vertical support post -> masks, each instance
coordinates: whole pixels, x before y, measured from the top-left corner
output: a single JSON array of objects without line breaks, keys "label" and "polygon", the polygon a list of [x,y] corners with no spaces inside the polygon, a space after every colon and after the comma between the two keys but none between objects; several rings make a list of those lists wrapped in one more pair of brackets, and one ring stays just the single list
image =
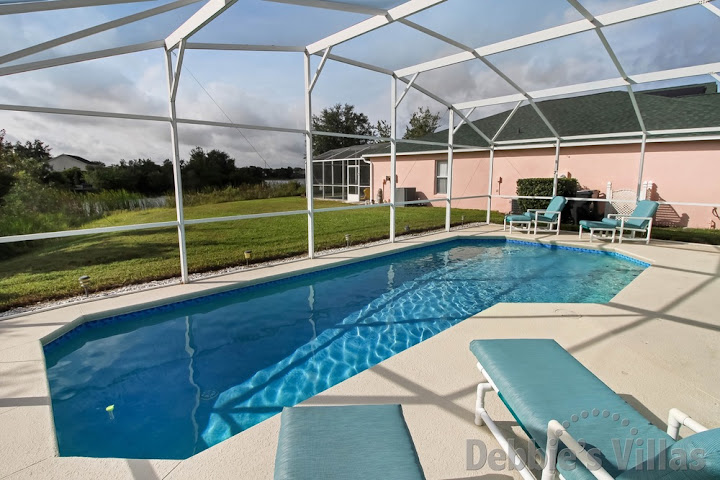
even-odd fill
[{"label": "vertical support post", "polygon": [[390,140],[391,146],[390,169],[390,229],[389,234],[391,243],[395,243],[395,230],[396,208],[395,204],[396,198],[396,168],[397,144],[396,140],[397,130],[397,80],[394,74],[391,78],[391,93],[390,97],[391,103],[391,133]]},{"label": "vertical support post", "polygon": [[311,259],[315,257],[314,244],[314,213],[313,190],[313,166],[312,162],[313,156],[312,131],[312,110],[311,97],[312,91],[311,84],[312,80],[311,73],[311,69],[310,54],[305,50],[304,66],[305,80],[305,119],[306,127],[305,131],[306,153],[306,193],[308,216],[308,257]]},{"label": "vertical support post", "polygon": [[166,61],[166,70],[168,78],[168,91],[170,122],[171,140],[173,148],[172,153],[172,158],[174,182],[174,189],[176,208],[176,212],[180,257],[181,283],[189,283],[189,278],[184,218],[182,182],[181,173],[177,121],[176,106],[175,102],[184,53],[185,41],[183,40],[180,45],[180,50],[178,56],[177,68],[173,69],[172,55],[172,51],[165,51]]},{"label": "vertical support post", "polygon": [[491,218],[492,197],[493,191],[493,177],[494,161],[494,157],[495,147],[491,145],[490,149],[489,160],[488,188],[487,208],[486,217],[486,222],[489,226]]},{"label": "vertical support post", "polygon": [[560,139],[558,138],[556,142],[555,160],[554,165],[553,189],[552,197],[557,196],[558,173],[559,168],[560,146]]},{"label": "vertical support post", "polygon": [[454,111],[451,107],[449,110],[448,144],[448,171],[447,190],[446,213],[445,230],[449,233],[451,226],[451,209],[452,195],[453,173],[454,145],[453,147],[454,137]]},{"label": "vertical support post", "polygon": [[638,179],[636,197],[638,201],[642,200],[641,196],[642,190],[642,180],[643,176],[645,155],[646,147],[646,142],[647,134],[643,133],[641,145],[641,152],[639,166]]}]

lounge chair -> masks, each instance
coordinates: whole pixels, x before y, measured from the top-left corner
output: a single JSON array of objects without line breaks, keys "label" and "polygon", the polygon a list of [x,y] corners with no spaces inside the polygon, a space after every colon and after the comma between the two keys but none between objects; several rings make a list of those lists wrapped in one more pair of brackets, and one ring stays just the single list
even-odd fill
[{"label": "lounge chair", "polygon": [[[595,231],[601,231],[605,232],[612,231],[612,243],[615,239],[615,232],[619,232],[619,242],[622,243],[623,239],[628,240],[643,240],[648,244],[651,237],[653,218],[659,206],[658,202],[647,200],[641,200],[637,205],[633,212],[629,215],[611,214],[599,221],[591,221],[583,220],[579,222],[579,237],[582,238],[583,230],[590,230],[590,241],[592,242]],[[636,239],[635,237],[637,232],[646,233],[645,238]],[[624,237],[624,231],[632,231],[632,237],[628,238]]]},{"label": "lounge chair", "polygon": [[[486,423],[524,479],[536,479],[525,461],[533,461],[535,456],[511,453],[508,442],[485,410],[484,394],[494,389],[533,443],[525,451],[536,448],[546,459],[542,472],[542,480],[553,479],[558,472],[566,480],[599,478],[646,479],[701,479],[720,478],[720,429],[708,430],[676,409],[670,411],[667,433],[654,426],[553,340],[537,339],[512,339],[508,340],[474,340],[469,347],[477,358],[479,369],[486,381],[478,385],[475,422],[478,426]],[[681,472],[673,462],[673,454],[680,450],[686,452],[688,465]],[[681,440],[676,440],[682,424],[699,433]],[[691,462],[691,450],[701,449],[702,469]]]},{"label": "lounge chair", "polygon": [[[559,235],[559,231],[562,211],[568,201],[562,196],[554,196],[546,209],[530,209],[521,215],[506,215],[504,222],[504,231],[506,223],[510,223],[510,233],[512,233],[513,224],[527,224],[526,229],[520,229],[529,232],[534,224],[534,235],[539,231],[554,231]],[[547,224],[547,228],[538,230],[538,223]],[[555,229],[552,225],[556,225]]]},{"label": "lounge chair", "polygon": [[296,407],[283,409],[275,466],[274,479],[279,480],[325,480],[374,479],[424,480],[424,475],[411,437],[404,419],[400,405],[349,405],[351,406]]}]

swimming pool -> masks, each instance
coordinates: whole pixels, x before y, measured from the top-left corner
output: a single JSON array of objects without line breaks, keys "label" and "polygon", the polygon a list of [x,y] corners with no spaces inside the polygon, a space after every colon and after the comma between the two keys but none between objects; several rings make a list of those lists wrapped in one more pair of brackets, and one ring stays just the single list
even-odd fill
[{"label": "swimming pool", "polygon": [[589,253],[503,240],[456,240],[174,304],[86,323],[44,346],[60,455],[75,456],[184,459],[277,414],[285,406],[292,406],[448,328],[498,302],[606,302],[648,266],[628,258],[602,252]]}]

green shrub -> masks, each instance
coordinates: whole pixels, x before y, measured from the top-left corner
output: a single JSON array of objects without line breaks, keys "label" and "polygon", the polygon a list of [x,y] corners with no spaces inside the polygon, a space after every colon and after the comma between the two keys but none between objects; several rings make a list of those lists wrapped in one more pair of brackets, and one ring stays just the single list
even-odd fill
[{"label": "green shrub", "polygon": [[[517,180],[517,196],[552,196],[553,188],[553,178],[526,178]],[[577,179],[571,178],[558,178],[557,189],[557,195],[568,197],[575,197],[579,186]],[[529,209],[545,209],[548,205],[550,200],[530,199],[518,199],[518,203],[523,212]],[[564,218],[569,218],[564,214]]]}]

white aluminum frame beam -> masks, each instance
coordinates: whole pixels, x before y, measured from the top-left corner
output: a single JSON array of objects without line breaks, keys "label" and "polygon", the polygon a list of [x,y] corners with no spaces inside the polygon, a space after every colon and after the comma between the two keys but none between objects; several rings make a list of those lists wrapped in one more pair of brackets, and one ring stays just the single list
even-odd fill
[{"label": "white aluminum frame beam", "polygon": [[310,54],[314,54],[327,48],[335,46],[384,26],[444,2],[447,0],[410,0],[402,4],[389,10],[384,14],[376,15],[370,18],[313,43],[307,46],[307,49]]},{"label": "white aluminum frame beam", "polygon": [[201,8],[167,37],[164,42],[166,50],[172,50],[182,39],[186,40],[210,22],[228,8],[234,4],[237,0],[211,0]]},{"label": "white aluminum frame beam", "polygon": [[0,64],[6,63],[39,53],[58,46],[109,30],[133,23],[180,8],[196,3],[203,0],[178,0],[173,2],[120,18],[66,35],[0,56]]},{"label": "white aluminum frame beam", "polygon": [[397,172],[396,168],[397,162],[397,108],[398,104],[397,97],[397,79],[394,75],[390,77],[391,82],[390,103],[391,109],[390,124],[391,128],[390,147],[390,215],[389,238],[391,244],[395,242],[396,231],[395,227],[396,213],[396,182]]},{"label": "white aluminum frame beam", "polygon": [[320,0],[264,0],[269,2],[316,8],[333,10],[374,16],[388,14],[387,10],[360,5],[332,1]]},{"label": "white aluminum frame beam", "polygon": [[610,44],[601,28],[602,25],[596,19],[578,0],[567,0],[578,12],[595,26],[594,30],[611,60],[615,66],[620,76],[628,82],[627,89],[638,123],[642,131],[646,133],[646,127],[631,84],[632,82],[629,78],[623,66]]},{"label": "white aluminum frame beam", "polygon": [[448,149],[447,156],[448,166],[447,191],[445,230],[449,233],[451,228],[452,198],[453,172],[454,154],[454,149],[453,145],[454,141],[454,110],[451,108],[448,109]]},{"label": "white aluminum frame beam", "polygon": [[513,117],[524,101],[525,100],[520,100],[515,106],[492,138],[491,140],[494,144],[497,139],[501,134],[505,128],[509,123]]},{"label": "white aluminum frame beam", "polygon": [[172,119],[168,117],[111,112],[69,109],[48,107],[28,106],[5,104],[0,104],[0,110],[37,113],[82,116],[91,117],[99,117],[121,119],[149,121],[164,122],[168,122]]},{"label": "white aluminum frame beam", "polygon": [[[629,81],[622,78],[616,78],[552,88],[528,92],[532,98],[538,99],[556,96],[590,92],[596,90],[620,87],[626,87],[631,83],[646,83],[658,81],[677,79],[694,76],[711,75],[720,70],[720,63],[706,64],[634,75],[629,77]],[[454,108],[463,109],[500,104],[523,99],[522,95],[516,94],[485,99],[476,101],[462,102],[454,104]]]},{"label": "white aluminum frame beam", "polygon": [[324,52],[320,62],[312,79],[308,88],[310,92],[312,92],[319,77],[324,67],[328,57],[332,48],[333,47],[328,47]]},{"label": "white aluminum frame beam", "polygon": [[302,53],[306,50],[304,46],[263,45],[242,44],[224,43],[190,42],[189,42],[186,45],[186,49],[223,51],[242,51],[265,52],[291,52]]},{"label": "white aluminum frame beam", "polygon": [[84,53],[19,64],[5,67],[0,67],[0,76],[4,76],[49,68],[92,60],[133,53],[164,47],[163,40],[155,41],[141,43]]},{"label": "white aluminum frame beam", "polygon": [[305,125],[306,161],[305,165],[307,210],[308,232],[308,257],[312,260],[315,256],[314,233],[314,207],[313,174],[313,151],[312,108],[311,68],[310,53],[304,52],[304,83],[305,115]]},{"label": "white aluminum frame beam", "polygon": [[168,82],[168,101],[170,120],[170,128],[172,148],[172,158],[177,226],[180,260],[181,279],[182,283],[189,283],[189,276],[184,218],[183,194],[178,134],[176,105],[175,103],[185,49],[185,40],[180,42],[180,48],[175,68],[173,68],[172,51],[165,51],[165,63]]},{"label": "white aluminum frame beam", "polygon": [[[464,119],[463,121],[461,118],[461,120],[457,125],[454,130],[454,133],[458,133],[456,132],[466,123]],[[470,111],[465,114],[466,118],[469,118],[475,110],[476,108],[474,107],[470,109]]]},{"label": "white aluminum frame beam", "polygon": [[[487,56],[567,36],[595,29],[596,25],[586,19],[577,21],[521,36],[474,49],[476,53],[482,56]],[[655,0],[647,3],[597,16],[596,19],[600,26],[608,26],[699,4],[698,0]],[[395,74],[400,78],[420,72],[427,71],[472,60],[476,57],[468,52],[462,52],[419,64],[396,70]]]},{"label": "white aluminum frame beam", "polygon": [[19,2],[0,5],[0,15],[18,14],[45,11],[62,9],[66,9],[110,5],[151,1],[152,0],[62,0],[44,1]]}]

